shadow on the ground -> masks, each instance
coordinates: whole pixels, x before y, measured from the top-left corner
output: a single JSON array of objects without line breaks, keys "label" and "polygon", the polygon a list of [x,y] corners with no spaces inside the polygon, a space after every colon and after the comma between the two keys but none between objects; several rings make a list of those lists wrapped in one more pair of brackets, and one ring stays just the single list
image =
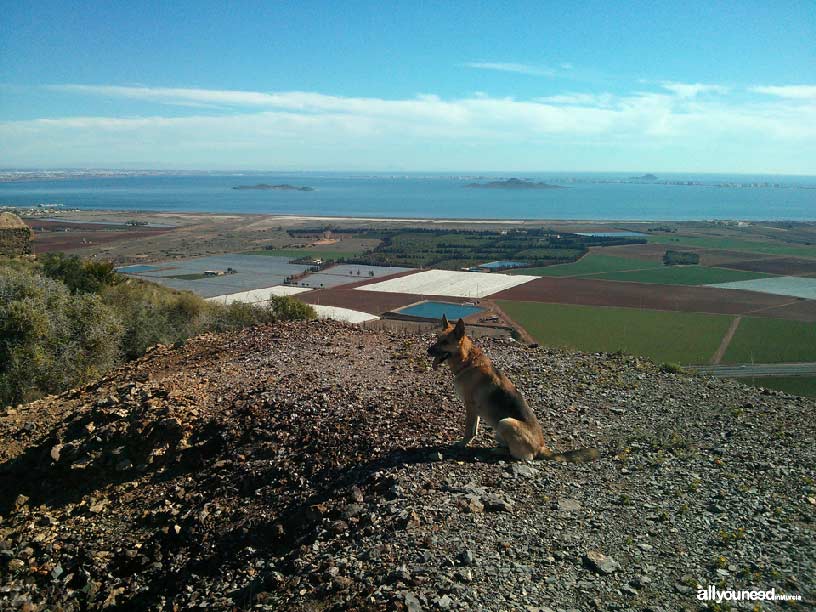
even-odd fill
[{"label": "shadow on the ground", "polygon": [[[207,554],[197,555],[171,575],[163,574],[155,577],[140,594],[128,602],[127,608],[146,609],[154,607],[163,598],[170,602],[185,582],[179,578],[186,575],[213,576],[223,573],[226,567],[238,565],[239,552],[247,546],[268,551],[275,556],[283,557],[312,541],[316,535],[316,526],[322,517],[315,515],[313,508],[338,497],[344,498],[353,485],[364,485],[378,472],[404,466],[451,460],[469,462],[495,463],[509,457],[491,449],[474,447],[470,448],[448,445],[427,446],[392,450],[367,462],[342,469],[326,484],[302,501],[286,507],[273,518],[250,525],[244,525],[220,534],[217,541],[209,543]],[[252,606],[252,598],[257,592],[273,589],[275,585],[269,583],[269,575],[260,575],[253,583],[232,593],[231,597],[239,608]],[[321,476],[317,474],[315,480],[320,480]]]},{"label": "shadow on the ground", "polygon": [[[218,577],[229,567],[241,567],[241,552],[249,546],[275,557],[284,557],[313,540],[323,516],[313,509],[333,500],[347,500],[352,485],[370,485],[374,474],[398,467],[442,461],[494,463],[509,457],[492,449],[441,444],[393,448],[399,441],[391,440],[392,448],[375,453],[369,440],[358,438],[349,441],[337,464],[319,457],[324,448],[322,439],[313,439],[307,447],[287,447],[283,456],[292,453],[291,461],[310,463],[310,456],[316,468],[307,476],[309,494],[303,494],[286,472],[286,462],[276,461],[274,451],[261,469],[246,470],[239,462],[224,470],[216,467],[217,460],[237,454],[238,449],[251,448],[259,456],[268,430],[259,434],[251,417],[223,422],[212,421],[198,425],[186,445],[177,445],[179,432],[171,425],[166,431],[155,426],[139,437],[127,425],[96,437],[86,432],[92,416],[84,414],[47,432],[40,441],[0,467],[0,515],[13,511],[18,495],[28,496],[31,509],[44,505],[49,513],[80,502],[85,497],[107,498],[114,486],[137,480],[145,486],[195,480],[194,491],[203,494],[203,502],[190,502],[185,510],[191,519],[175,519],[182,527],[180,534],[166,529],[162,519],[140,519],[129,528],[144,534],[140,551],[154,551],[164,562],[161,570],[151,570],[149,561],[140,564],[120,550],[111,561],[110,573],[124,578],[140,573],[145,587],[134,598],[121,604],[121,609],[153,609],[173,600],[189,582],[190,575]],[[209,501],[226,498],[258,508],[257,487],[271,486],[285,489],[292,498],[270,499],[269,512],[251,512],[248,521],[228,521],[228,529],[220,533],[201,528],[192,517]],[[231,594],[239,606],[251,607],[255,592],[275,588],[263,572],[254,583]],[[432,432],[427,423],[420,421],[409,425],[419,439]],[[166,443],[169,448],[156,461],[145,461],[152,450]],[[116,469],[125,456],[134,464],[126,469]],[[353,457],[371,457],[360,463]],[[62,448],[55,454],[54,448],[62,441]],[[92,512],[85,505],[81,512]],[[275,453],[284,449],[274,445]],[[177,559],[185,559],[179,567]]]}]

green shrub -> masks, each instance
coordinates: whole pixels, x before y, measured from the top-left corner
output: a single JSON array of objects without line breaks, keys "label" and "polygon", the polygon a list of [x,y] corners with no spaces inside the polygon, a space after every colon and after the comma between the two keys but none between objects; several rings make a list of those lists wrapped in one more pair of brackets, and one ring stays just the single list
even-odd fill
[{"label": "green shrub", "polygon": [[46,276],[64,282],[72,292],[97,293],[105,286],[115,284],[121,280],[121,276],[116,273],[114,265],[110,262],[105,261],[83,260],[76,256],[71,256],[60,253],[47,253],[38,257],[43,272]]},{"label": "green shrub", "polygon": [[269,302],[263,305],[259,305],[236,302],[227,305],[208,303],[210,309],[210,321],[208,327],[208,331],[226,331],[273,322],[280,320],[300,320],[313,319],[317,316],[311,306],[288,296],[272,296]]},{"label": "green shrub", "polygon": [[659,365],[659,372],[668,373],[679,374],[685,372],[681,365],[671,362],[665,362]]},{"label": "green shrub", "polygon": [[122,278],[109,264],[83,261],[75,257],[54,256],[23,265],[0,262],[0,405],[30,400],[44,393],[56,393],[91,380],[119,362],[139,357],[152,345],[177,343],[208,331],[227,331],[276,321],[315,318],[313,308],[290,297],[275,297],[265,306],[237,303],[225,305],[207,301],[193,293],[175,290],[137,279]]},{"label": "green shrub", "polygon": [[79,384],[100,374],[115,364],[119,357],[119,343],[123,328],[115,312],[96,295],[72,295],[62,282],[10,268],[0,268],[0,404],[21,402],[43,393],[55,393]]},{"label": "green shrub", "polygon": [[671,250],[667,250],[663,257],[663,262],[665,266],[680,265],[698,265],[700,259],[699,254],[695,253]]}]

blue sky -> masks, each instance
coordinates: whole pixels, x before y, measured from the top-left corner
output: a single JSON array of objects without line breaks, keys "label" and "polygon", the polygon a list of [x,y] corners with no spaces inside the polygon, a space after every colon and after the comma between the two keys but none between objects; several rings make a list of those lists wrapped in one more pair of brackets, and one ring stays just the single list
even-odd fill
[{"label": "blue sky", "polygon": [[128,167],[214,169],[291,169],[471,171],[485,170],[670,171],[816,174],[816,6],[811,1],[753,2],[377,2],[14,2],[2,0],[0,28],[0,167]]}]

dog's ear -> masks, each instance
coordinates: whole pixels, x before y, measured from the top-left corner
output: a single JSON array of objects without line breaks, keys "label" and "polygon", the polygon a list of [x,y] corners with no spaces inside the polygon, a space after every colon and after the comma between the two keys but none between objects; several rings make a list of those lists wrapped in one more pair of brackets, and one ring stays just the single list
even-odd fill
[{"label": "dog's ear", "polygon": [[446,329],[449,325],[449,323],[445,314],[443,314],[441,322],[442,329]]},{"label": "dog's ear", "polygon": [[454,335],[457,339],[462,339],[465,335],[465,326],[464,322],[461,317],[457,322],[454,331]]}]

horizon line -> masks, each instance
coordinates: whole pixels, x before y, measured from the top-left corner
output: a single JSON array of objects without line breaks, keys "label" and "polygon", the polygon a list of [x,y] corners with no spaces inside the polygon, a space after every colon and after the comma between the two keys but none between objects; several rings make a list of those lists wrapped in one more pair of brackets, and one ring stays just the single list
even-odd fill
[{"label": "horizon line", "polygon": [[274,174],[289,173],[343,173],[352,174],[369,173],[399,175],[420,174],[551,174],[559,173],[564,174],[572,173],[583,174],[679,174],[753,176],[757,175],[811,177],[816,178],[816,174],[802,174],[790,172],[768,171],[755,171],[749,172],[713,170],[644,170],[640,169],[620,170],[564,170],[500,169],[483,170],[471,169],[450,169],[434,170],[430,169],[412,170],[380,169],[300,169],[220,168],[140,167],[110,167],[90,165],[86,166],[0,166],[0,172],[57,172],[61,171],[112,172],[140,172],[189,173],[270,173]]}]

